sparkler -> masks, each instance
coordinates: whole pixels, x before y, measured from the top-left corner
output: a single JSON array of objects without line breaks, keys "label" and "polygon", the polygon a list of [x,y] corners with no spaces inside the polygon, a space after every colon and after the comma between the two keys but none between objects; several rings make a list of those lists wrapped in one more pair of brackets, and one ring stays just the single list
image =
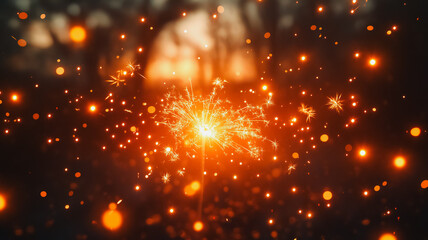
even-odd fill
[{"label": "sparkler", "polygon": [[[205,164],[205,148],[207,144],[212,148],[216,145],[227,154],[229,150],[235,152],[248,154],[254,158],[260,157],[261,149],[259,142],[267,139],[261,134],[261,126],[266,125],[269,123],[265,118],[264,107],[272,103],[270,99],[261,105],[252,105],[246,102],[243,106],[237,107],[228,100],[221,97],[220,90],[224,88],[226,81],[218,79],[213,82],[213,91],[206,97],[193,95],[193,91],[186,88],[184,96],[174,91],[166,95],[166,103],[163,107],[161,124],[167,126],[171,134],[175,137],[177,144],[180,148],[183,146],[193,152],[201,151],[201,192],[198,211],[200,217],[202,210]],[[176,161],[180,155],[169,147],[165,148],[165,154],[170,157],[170,161]]]}]

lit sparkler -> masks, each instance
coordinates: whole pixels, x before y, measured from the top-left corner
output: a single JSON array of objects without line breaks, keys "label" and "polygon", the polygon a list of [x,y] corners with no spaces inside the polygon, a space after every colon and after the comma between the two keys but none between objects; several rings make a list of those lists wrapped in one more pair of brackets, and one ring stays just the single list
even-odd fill
[{"label": "lit sparkler", "polygon": [[[228,100],[220,97],[219,90],[224,88],[225,81],[218,79],[213,82],[214,86],[212,92],[206,97],[194,95],[192,90],[186,89],[184,96],[179,93],[173,92],[167,94],[166,99],[166,103],[162,112],[162,124],[166,125],[171,133],[177,139],[177,145],[188,147],[195,153],[199,148],[201,152],[201,190],[198,208],[199,219],[201,217],[203,200],[205,167],[205,148],[207,144],[212,148],[216,145],[226,153],[229,150],[240,153],[243,152],[247,153],[252,157],[259,157],[262,151],[259,142],[267,139],[261,134],[261,125],[267,125],[269,121],[265,120],[264,105],[270,104],[270,100],[262,105],[252,105],[246,102],[244,106],[237,107]],[[165,154],[175,161],[179,158],[179,155],[169,147],[165,149]],[[190,155],[187,151],[185,155]],[[164,177],[164,182],[167,182]]]},{"label": "lit sparkler", "polygon": [[[201,147],[201,138],[205,140],[210,147],[217,146],[224,150],[232,150],[239,153],[244,152],[255,158],[260,156],[261,152],[261,148],[258,143],[267,139],[261,134],[261,126],[269,123],[265,120],[264,107],[265,103],[261,105],[252,105],[246,102],[244,106],[236,107],[229,101],[220,97],[219,90],[224,88],[225,81],[217,79],[213,84],[214,86],[212,91],[207,97],[195,96],[191,90],[186,89],[184,96],[178,93],[173,92],[167,94],[165,104],[162,113],[163,118],[161,123],[167,126],[169,130],[179,143],[183,143],[194,151],[196,149]],[[170,148],[167,155],[173,155],[174,151]]]}]

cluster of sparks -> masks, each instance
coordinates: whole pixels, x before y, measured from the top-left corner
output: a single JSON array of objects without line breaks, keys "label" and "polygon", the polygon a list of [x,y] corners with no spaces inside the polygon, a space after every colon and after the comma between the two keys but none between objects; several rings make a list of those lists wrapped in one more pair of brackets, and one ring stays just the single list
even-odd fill
[{"label": "cluster of sparks", "polygon": [[144,76],[138,73],[135,73],[140,69],[140,65],[135,65],[130,63],[128,64],[127,64],[125,68],[120,70],[117,70],[115,75],[110,75],[110,78],[112,78],[105,81],[115,86],[118,87],[121,85],[127,84],[126,83],[127,79],[134,77],[137,74],[142,77],[144,78]]},{"label": "cluster of sparks", "polygon": [[[209,147],[212,144],[223,150],[231,150],[239,153],[244,152],[255,158],[260,157],[261,150],[260,141],[268,140],[262,135],[261,128],[262,125],[266,126],[269,122],[265,116],[264,110],[265,104],[259,105],[252,105],[247,102],[241,107],[237,107],[228,100],[219,96],[221,91],[224,87],[225,81],[217,79],[213,84],[214,86],[212,92],[206,97],[194,95],[192,90],[185,89],[185,96],[179,93],[173,92],[167,94],[165,103],[162,112],[162,119],[161,123],[167,126],[170,132],[177,140],[178,148],[183,146],[188,147],[194,151],[201,146],[201,139],[205,139]],[[178,159],[178,154],[168,146],[165,152],[173,161]]]},{"label": "cluster of sparks", "polygon": [[[225,80],[218,79],[213,82],[212,90],[207,94],[195,94],[191,86],[182,91],[172,87],[158,105],[147,107],[148,115],[140,106],[148,106],[146,102],[139,102],[136,97],[117,99],[112,90],[104,99],[104,110],[100,100],[98,104],[88,103],[89,114],[97,113],[108,121],[107,126],[103,126],[107,139],[113,141],[113,145],[122,150],[134,147],[143,158],[146,165],[143,170],[138,170],[137,177],[140,182],[140,171],[146,180],[156,177],[166,186],[174,181],[174,172],[183,177],[187,172],[183,165],[174,170],[165,169],[157,162],[151,160],[157,158],[156,154],[162,155],[161,159],[167,158],[169,163],[188,158],[192,158],[208,149],[214,152],[222,152],[224,159],[240,154],[260,161],[265,155],[272,156],[273,162],[280,160],[287,166],[274,169],[269,177],[277,177],[283,172],[290,174],[299,166],[311,164],[309,151],[317,148],[317,138],[312,131],[312,123],[317,124],[316,118],[324,114],[317,105],[307,101],[311,106],[302,103],[296,106],[294,99],[289,104],[293,106],[289,117],[279,114],[285,104],[278,104],[281,108],[275,118],[265,112],[272,103],[272,91],[262,103],[254,104],[251,98],[237,102],[231,101],[226,93]],[[121,69],[114,72],[105,82],[114,87],[122,87],[127,85],[127,81],[137,76],[145,78],[140,72],[141,68],[138,64],[129,63]],[[122,217],[117,209],[117,205],[123,202],[121,198],[118,202],[110,203],[106,212],[102,216],[102,220],[107,229],[114,230],[121,227]],[[279,143],[270,139],[271,135],[264,134],[265,128],[275,128],[275,130],[288,130],[280,137],[293,139],[294,142],[287,143],[291,150],[289,156],[285,157],[276,152]],[[327,95],[327,102],[324,107],[339,114],[347,110],[346,93],[336,93],[336,96]],[[68,102],[76,112],[84,108],[86,97],[81,94],[71,95],[69,90],[65,90]],[[355,151],[355,156],[361,159],[370,158],[370,148],[353,146],[348,143],[345,147],[345,157],[351,156],[351,152]],[[184,187],[184,195],[192,196],[203,187],[203,182],[194,181]],[[3,123],[8,126],[21,123],[22,118],[6,112]],[[327,208],[332,207],[333,190],[326,188],[321,195]],[[365,109],[357,108],[357,102],[354,95],[350,95],[349,107],[359,114],[371,112]],[[393,165],[398,169],[406,167],[406,156],[398,155],[393,158]],[[311,220],[317,212],[312,209],[298,209],[295,213]],[[327,122],[323,124],[319,142],[325,143],[329,141]],[[88,126],[85,122],[81,128],[73,128],[72,135],[74,144],[80,142],[79,131]],[[21,95],[12,92],[9,99],[12,104],[18,104],[21,100]],[[368,1],[353,1],[352,15]],[[79,38],[79,42],[84,41],[86,34],[83,29],[72,29]],[[417,138],[423,131],[418,127],[413,127],[408,133]],[[45,143],[51,145],[61,141],[59,137],[49,136]],[[204,225],[200,220],[193,224],[194,231],[201,231]],[[118,150],[107,143],[103,143],[101,151]],[[387,185],[387,180],[373,187],[375,193]],[[0,211],[6,207],[6,198],[0,194]],[[202,175],[219,176],[218,172],[206,171],[202,166]],[[368,197],[371,192],[368,187],[360,190],[362,197]],[[373,68],[378,64],[377,59],[369,58],[368,65]],[[176,214],[180,209],[169,206],[168,215]],[[353,116],[345,123],[345,128],[357,122]],[[271,144],[274,151],[264,151],[264,143]],[[265,220],[268,225],[276,224],[274,217],[270,217]],[[56,70],[57,75],[64,75],[65,69],[59,66]],[[5,135],[11,135],[12,126],[2,130]],[[305,121],[298,122],[297,112],[305,116]],[[266,199],[272,198],[275,192],[266,192],[264,195]],[[303,62],[311,61],[307,56],[301,56],[298,61]],[[325,6],[318,6],[316,11],[320,14],[325,11]],[[51,121],[53,115],[50,111],[46,116],[46,121]],[[421,183],[422,188],[428,188],[428,179]],[[47,192],[44,190],[39,193],[42,198],[47,198]],[[387,32],[388,36],[397,29],[395,25]],[[299,189],[293,185],[290,193],[295,194]],[[142,189],[140,183],[133,188],[138,192]],[[34,112],[33,119],[37,120],[42,116]],[[257,172],[254,176],[258,179],[265,173]],[[313,24],[311,31],[322,31]],[[293,68],[287,68],[284,73],[293,73]],[[266,91],[269,86],[264,84],[260,92]],[[360,52],[352,54],[354,58],[360,58]],[[147,133],[139,128],[147,124]],[[75,172],[75,178],[81,178],[81,172]],[[63,209],[69,210],[71,206],[67,203]],[[233,174],[232,180],[239,179],[237,174]],[[372,113],[376,112],[376,107],[370,107]],[[368,26],[367,30],[372,31],[374,26]],[[257,91],[249,89],[249,93],[253,94]],[[126,121],[130,119],[135,120],[132,124]],[[300,147],[308,142],[303,151]],[[69,197],[73,196],[74,192],[70,190]],[[215,14],[212,19],[217,19],[219,15]],[[270,34],[265,33],[265,38],[269,38]],[[340,118],[348,118],[344,113]],[[247,39],[246,43],[250,44],[252,40]],[[390,215],[391,211],[387,210],[385,214]],[[0,97],[5,96],[0,90]],[[396,238],[392,235],[387,240]],[[343,134],[338,132],[331,136]],[[125,35],[121,35],[121,39],[125,39]],[[145,17],[140,22],[146,22]],[[321,97],[326,100],[326,94]],[[194,178],[191,172],[189,178]],[[69,172],[68,166],[64,171]],[[159,174],[152,174],[157,170]],[[351,78],[349,83],[356,79]],[[201,157],[205,159],[204,152]]]}]

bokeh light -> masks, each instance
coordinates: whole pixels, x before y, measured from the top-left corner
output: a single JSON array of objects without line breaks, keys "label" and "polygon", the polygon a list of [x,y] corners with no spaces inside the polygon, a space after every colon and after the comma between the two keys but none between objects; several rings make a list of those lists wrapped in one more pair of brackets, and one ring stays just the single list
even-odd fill
[{"label": "bokeh light", "polygon": [[6,206],[6,198],[2,195],[0,193],[0,211],[4,210]]},{"label": "bokeh light", "polygon": [[367,153],[366,149],[360,149],[358,153],[359,153],[359,156],[364,157],[366,157]]},{"label": "bokeh light", "polygon": [[203,224],[201,221],[196,221],[193,226],[193,229],[198,232],[201,231],[202,231],[204,225]]},{"label": "bokeh light", "polygon": [[331,191],[324,191],[323,196],[324,200],[328,201],[332,199],[333,195]]},{"label": "bokeh light", "polygon": [[416,127],[412,128],[410,132],[413,137],[418,137],[421,133],[421,129],[419,127]]},{"label": "bokeh light", "polygon": [[403,168],[406,164],[406,160],[405,158],[401,156],[397,156],[396,158],[395,156],[394,163],[395,167],[399,168]]},{"label": "bokeh light", "polygon": [[59,75],[63,75],[65,73],[65,69],[62,67],[57,67],[56,70],[56,74]]},{"label": "bokeh light", "polygon": [[394,235],[389,233],[386,233],[382,235],[381,236],[379,239],[380,240],[397,240],[397,239]]},{"label": "bokeh light", "polygon": [[86,30],[81,26],[75,26],[70,29],[70,39],[74,42],[81,42],[85,40],[86,38]]},{"label": "bokeh light", "polygon": [[428,188],[428,180],[423,180],[421,183],[421,188],[424,189]]},{"label": "bokeh light", "polygon": [[109,209],[104,212],[102,216],[102,222],[104,227],[110,230],[116,230],[120,228],[122,224],[123,218],[122,220],[122,216],[120,212],[114,209]]}]

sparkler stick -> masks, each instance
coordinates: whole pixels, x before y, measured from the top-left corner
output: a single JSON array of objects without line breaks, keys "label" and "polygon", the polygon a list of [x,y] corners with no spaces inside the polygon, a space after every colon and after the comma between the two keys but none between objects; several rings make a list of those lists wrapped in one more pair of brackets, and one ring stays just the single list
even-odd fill
[{"label": "sparkler stick", "polygon": [[202,155],[201,164],[201,188],[199,201],[198,208],[198,217],[201,221],[202,215],[203,202],[204,186],[205,160],[205,136],[202,136],[201,147],[201,157]]}]

